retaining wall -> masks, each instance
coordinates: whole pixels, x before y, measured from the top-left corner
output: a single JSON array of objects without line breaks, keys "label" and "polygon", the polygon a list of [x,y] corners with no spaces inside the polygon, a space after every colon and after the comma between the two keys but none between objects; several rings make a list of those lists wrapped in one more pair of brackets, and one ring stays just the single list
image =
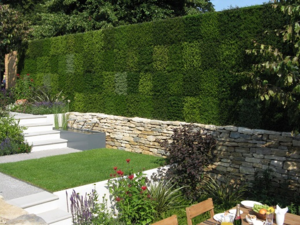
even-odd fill
[{"label": "retaining wall", "polygon": [[[192,124],[210,133],[217,139],[217,146],[213,153],[215,155],[214,162],[207,169],[212,175],[221,179],[225,176],[234,179],[243,179],[247,181],[253,180],[255,172],[269,168],[273,169],[276,177],[278,181],[289,181],[292,187],[300,187],[300,174],[299,170],[300,166],[300,135],[293,136],[291,133],[262,130],[231,126],[220,126],[197,124]],[[173,129],[181,127],[189,123],[174,121],[163,121],[140,118],[130,118],[119,116],[114,116],[98,113],[80,113],[72,112],[70,115],[69,127],[88,129],[97,131],[106,132],[106,147],[134,152],[159,156],[164,156],[168,153],[160,146],[160,142],[164,140],[169,140],[173,133]]]}]

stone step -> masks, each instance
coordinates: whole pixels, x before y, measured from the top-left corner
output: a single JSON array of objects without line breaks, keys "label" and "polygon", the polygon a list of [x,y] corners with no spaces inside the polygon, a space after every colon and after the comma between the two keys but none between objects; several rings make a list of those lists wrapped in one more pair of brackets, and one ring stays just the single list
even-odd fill
[{"label": "stone step", "polygon": [[68,141],[64,139],[53,139],[49,140],[37,141],[36,140],[29,143],[30,144],[32,144],[32,148],[31,152],[35,152],[40,151],[54,149],[65,148],[67,147],[67,143]]},{"label": "stone step", "polygon": [[19,125],[22,126],[26,126],[27,124],[38,123],[45,123],[47,119],[47,117],[46,116],[38,115],[29,115],[27,116],[15,116],[14,118],[15,120],[19,120]]},{"label": "stone step", "polygon": [[52,209],[54,210],[49,210],[49,211],[37,214],[37,216],[38,216],[44,219],[47,223],[47,224],[56,225],[72,225],[72,218],[71,213],[66,212],[60,209]]},{"label": "stone step", "polygon": [[26,129],[23,133],[25,141],[28,141],[26,142],[31,143],[36,140],[43,141],[41,140],[46,140],[59,139],[60,137],[60,132],[57,130],[53,130],[37,132],[26,133]]},{"label": "stone step", "polygon": [[12,199],[7,201],[8,204],[11,204],[21,208],[25,210],[29,213],[31,213],[36,214],[45,212],[51,210],[56,209],[59,200],[58,196],[55,195],[51,193],[44,191],[38,193],[18,198]]},{"label": "stone step", "polygon": [[45,131],[49,131],[53,129],[53,125],[50,123],[32,123],[24,125],[24,126],[28,129],[24,130],[24,133],[41,132]]}]

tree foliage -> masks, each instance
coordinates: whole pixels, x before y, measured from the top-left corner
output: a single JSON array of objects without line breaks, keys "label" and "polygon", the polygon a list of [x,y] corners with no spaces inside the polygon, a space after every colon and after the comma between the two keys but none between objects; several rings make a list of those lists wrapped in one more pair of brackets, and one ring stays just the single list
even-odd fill
[{"label": "tree foliage", "polygon": [[43,6],[43,11],[40,15],[41,21],[35,23],[34,30],[34,37],[39,39],[40,38],[56,36],[80,32],[84,32],[104,28],[151,21],[189,14],[202,13],[200,12],[214,11],[212,3],[208,0],[198,0],[194,1],[190,0],[173,1],[169,0],[109,0],[84,0],[80,1],[72,0],[47,0]]},{"label": "tree foliage", "polygon": [[246,74],[252,79],[251,83],[243,86],[244,90],[250,88],[257,90],[258,95],[262,101],[274,101],[285,107],[290,118],[290,123],[293,124],[294,129],[297,130],[300,120],[300,81],[299,66],[300,44],[300,4],[299,6],[300,0],[274,0],[273,6],[274,10],[280,10],[285,15],[287,23],[284,27],[274,30],[274,33],[282,38],[281,47],[271,46],[254,41],[254,49],[248,50],[246,52],[255,56],[261,60],[259,63],[253,65],[252,71]]},{"label": "tree foliage", "polygon": [[[29,27],[30,26],[29,22],[25,20],[23,16],[20,12],[15,10],[11,8],[7,5],[0,4],[0,62],[4,62],[4,55],[10,52],[10,51],[17,50],[21,47],[22,42],[26,41],[30,35],[30,31],[31,31]],[[1,63],[0,66],[1,67]]]}]

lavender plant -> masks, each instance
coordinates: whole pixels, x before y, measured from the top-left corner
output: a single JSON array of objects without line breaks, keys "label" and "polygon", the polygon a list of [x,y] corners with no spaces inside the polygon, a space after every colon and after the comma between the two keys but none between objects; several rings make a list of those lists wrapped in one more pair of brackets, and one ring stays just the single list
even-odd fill
[{"label": "lavender plant", "polygon": [[9,138],[5,138],[0,144],[0,156],[5,155],[11,154],[9,153],[11,152],[13,148],[11,142]]},{"label": "lavender plant", "polygon": [[105,196],[103,198],[103,203],[99,203],[98,200],[98,195],[95,189],[94,188],[90,194],[85,194],[85,196],[79,195],[74,189],[73,191],[70,198],[71,204],[70,209],[71,207],[72,220],[74,225],[78,225],[99,224],[110,224],[113,220],[109,213],[108,213],[106,205],[107,201],[104,200]]}]

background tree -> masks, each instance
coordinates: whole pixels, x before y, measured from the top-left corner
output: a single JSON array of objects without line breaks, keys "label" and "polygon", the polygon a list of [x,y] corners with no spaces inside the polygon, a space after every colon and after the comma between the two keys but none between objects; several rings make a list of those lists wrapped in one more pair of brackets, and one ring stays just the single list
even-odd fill
[{"label": "background tree", "polygon": [[[34,21],[34,38],[40,38],[56,36],[73,33],[82,32],[104,28],[151,21],[190,14],[201,13],[214,10],[212,3],[208,0],[182,0],[178,1],[166,0],[83,0],[79,1],[73,0],[47,0],[42,6],[40,15],[40,21]],[[29,1],[39,1],[37,0],[26,0]]]},{"label": "background tree", "polygon": [[18,49],[21,48],[23,42],[27,40],[30,34],[29,22],[24,19],[23,15],[19,12],[11,8],[7,5],[0,4],[0,71],[2,76],[3,70],[4,58],[5,54]]},{"label": "background tree", "polygon": [[263,61],[254,65],[253,65],[251,73],[245,73],[250,77],[252,82],[242,87],[245,89],[251,88],[256,90],[259,97],[262,101],[275,102],[284,107],[289,119],[289,124],[295,131],[299,130],[300,114],[300,83],[299,66],[300,44],[300,6],[299,8],[300,0],[274,0],[273,8],[280,11],[285,14],[287,23],[288,24],[284,27],[273,32],[282,38],[282,42],[280,47],[276,47],[263,44],[254,41],[255,49],[247,50],[247,53],[254,55]]}]

